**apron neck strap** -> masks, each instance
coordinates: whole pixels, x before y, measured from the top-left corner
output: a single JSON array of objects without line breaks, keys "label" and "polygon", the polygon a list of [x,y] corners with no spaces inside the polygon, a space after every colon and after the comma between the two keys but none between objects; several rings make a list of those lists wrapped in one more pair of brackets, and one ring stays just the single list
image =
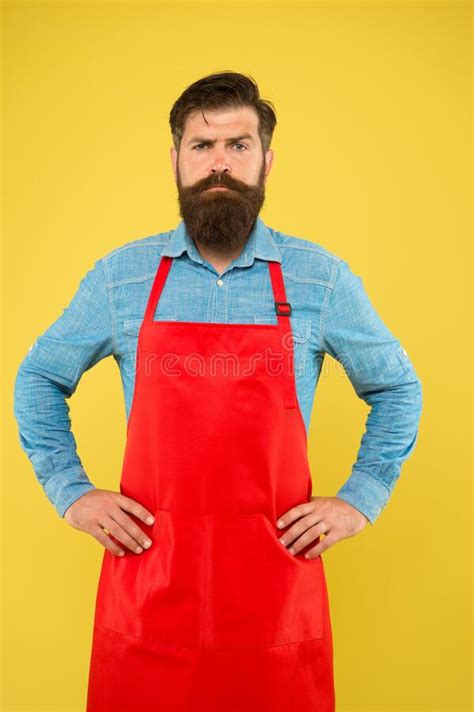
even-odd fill
[{"label": "apron neck strap", "polygon": [[294,376],[294,348],[290,317],[292,310],[291,304],[286,301],[286,293],[282,271],[280,263],[275,261],[269,261],[268,264],[274,297],[274,302],[280,334],[280,341],[282,349],[283,361],[284,397],[285,408],[296,408],[296,390]]},{"label": "apron neck strap", "polygon": [[275,261],[269,261],[268,266],[270,274],[273,292],[275,309],[280,326],[284,326],[289,323],[287,318],[291,315],[291,304],[286,301],[286,295],[284,281],[280,263]]},{"label": "apron neck strap", "polygon": [[172,257],[166,255],[162,255],[160,261],[158,269],[157,269],[153,284],[148,301],[144,317],[144,322],[149,322],[153,321],[155,312],[167,277],[172,263]]},{"label": "apron neck strap", "polygon": [[[278,323],[284,335],[289,329],[290,326],[288,318],[292,313],[291,304],[286,301],[286,292],[280,263],[275,261],[268,261],[268,265],[274,299],[275,310],[277,317]],[[170,270],[173,258],[167,255],[161,255],[160,262],[154,280],[146,308],[144,317],[145,321],[152,321],[165,283]]]}]

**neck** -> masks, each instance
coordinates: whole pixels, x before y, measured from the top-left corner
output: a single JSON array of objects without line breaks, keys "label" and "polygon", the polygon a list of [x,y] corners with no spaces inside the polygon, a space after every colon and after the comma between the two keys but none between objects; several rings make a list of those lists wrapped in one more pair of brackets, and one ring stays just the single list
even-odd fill
[{"label": "neck", "polygon": [[246,242],[240,247],[226,249],[224,248],[220,249],[206,245],[204,245],[195,240],[195,244],[202,258],[209,262],[217,271],[220,275],[232,261],[240,255],[245,246]]}]

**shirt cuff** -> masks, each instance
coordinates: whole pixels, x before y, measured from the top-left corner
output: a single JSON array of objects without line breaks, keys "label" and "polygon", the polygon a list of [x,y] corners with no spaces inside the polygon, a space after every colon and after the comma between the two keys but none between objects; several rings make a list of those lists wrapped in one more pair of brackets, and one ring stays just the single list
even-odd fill
[{"label": "shirt cuff", "polygon": [[370,523],[373,524],[387,503],[390,496],[390,490],[379,480],[369,473],[364,471],[354,469],[350,477],[339,490],[336,495],[356,508],[368,518]]},{"label": "shirt cuff", "polygon": [[92,489],[95,489],[95,485],[89,480],[82,466],[74,466],[63,470],[54,472],[49,478],[45,485],[45,491],[47,496],[60,516],[63,517],[67,509],[81,496]]}]

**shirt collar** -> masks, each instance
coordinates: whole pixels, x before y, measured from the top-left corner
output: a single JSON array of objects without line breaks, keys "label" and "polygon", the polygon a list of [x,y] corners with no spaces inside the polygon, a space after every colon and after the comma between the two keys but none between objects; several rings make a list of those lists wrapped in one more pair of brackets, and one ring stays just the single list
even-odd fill
[{"label": "shirt collar", "polygon": [[[255,258],[266,260],[282,262],[282,254],[273,237],[270,230],[258,215],[246,244],[238,257],[229,266],[238,266],[242,267],[252,265]],[[188,233],[184,221],[181,221],[175,229],[171,232],[169,240],[162,252],[162,255],[177,257],[186,252],[191,259],[201,264],[204,262],[193,240]]]}]

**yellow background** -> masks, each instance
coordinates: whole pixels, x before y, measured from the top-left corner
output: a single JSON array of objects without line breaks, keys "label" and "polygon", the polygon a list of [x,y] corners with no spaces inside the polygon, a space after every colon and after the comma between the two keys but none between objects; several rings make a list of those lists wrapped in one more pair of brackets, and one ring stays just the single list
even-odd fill
[{"label": "yellow background", "polygon": [[[170,161],[169,109],[186,86],[207,73],[228,69],[253,75],[263,96],[275,104],[278,120],[273,145],[275,156],[261,218],[274,229],[318,242],[346,260],[363,281],[375,307],[407,351],[423,383],[424,407],[416,451],[405,465],[390,501],[374,525],[336,544],[324,554],[332,608],[338,712],[463,712],[470,709],[471,568],[469,443],[471,366],[470,335],[470,149],[470,75],[471,5],[463,2],[198,3],[108,2],[6,2],[2,4],[4,66],[3,105],[5,328],[3,523],[4,544],[4,710],[84,710],[95,593],[103,549],[95,539],[67,525],[48,502],[19,443],[13,413],[13,383],[19,363],[33,342],[60,314],[95,260],[127,241],[174,228],[180,219]],[[70,403],[73,428],[85,469],[96,486],[117,489],[125,436],[125,411],[117,365],[110,357],[85,374]],[[350,474],[369,408],[357,397],[339,365],[328,357],[319,384],[309,433],[315,494],[333,495]]]}]

